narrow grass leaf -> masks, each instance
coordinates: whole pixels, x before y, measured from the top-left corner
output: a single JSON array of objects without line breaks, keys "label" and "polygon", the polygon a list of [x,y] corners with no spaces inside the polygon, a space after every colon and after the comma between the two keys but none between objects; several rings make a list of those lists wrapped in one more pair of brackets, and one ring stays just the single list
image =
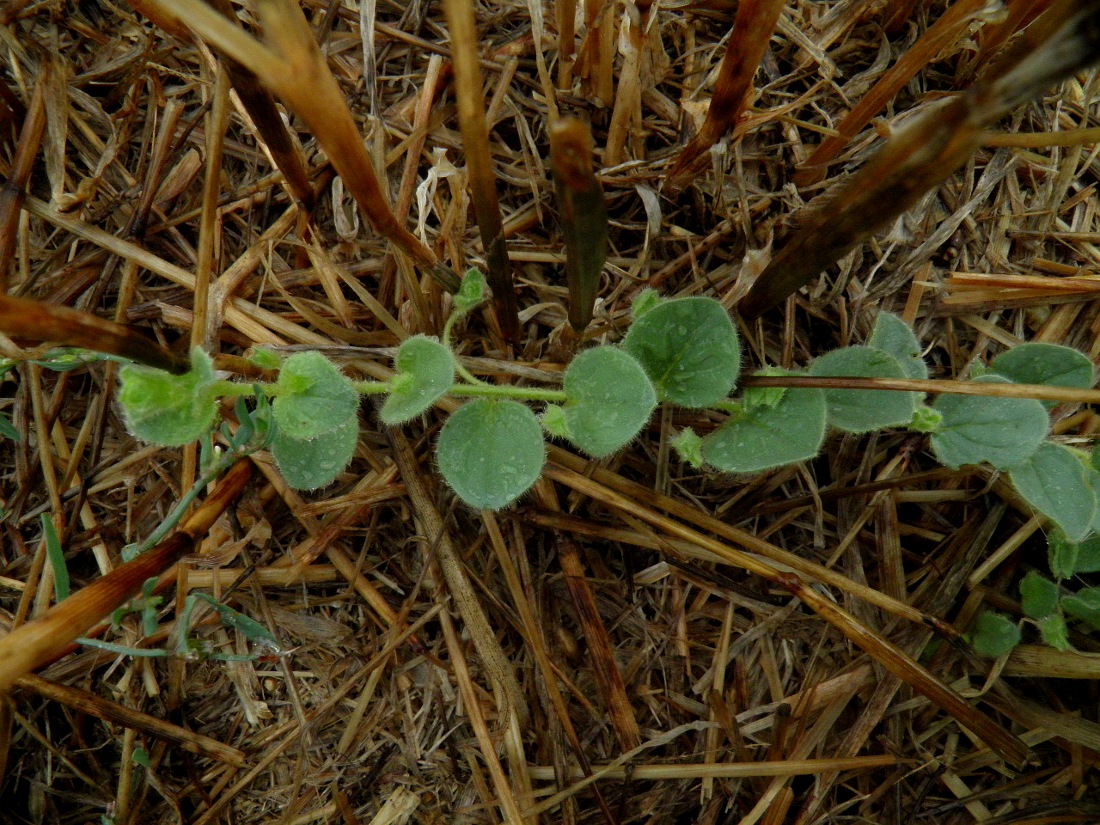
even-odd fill
[{"label": "narrow grass leaf", "polygon": [[604,346],[584,351],[571,362],[564,376],[564,390],[568,398],[563,410],[568,429],[568,438],[580,449],[595,457],[610,455],[633,439],[649,419],[657,402],[656,391],[641,365],[628,353],[616,347]]},{"label": "narrow grass leaf", "polygon": [[740,346],[736,331],[728,314],[721,304],[711,298],[694,297],[664,301],[648,309],[633,323],[624,340],[624,348],[639,361],[656,387],[659,398],[690,408],[708,407],[726,398],[735,385],[740,363]]},{"label": "narrow grass leaf", "polygon": [[276,397],[273,403],[274,418],[283,436],[300,440],[308,440],[346,426],[349,420],[354,418],[359,402],[359,397],[349,379],[331,362],[319,352],[308,351],[293,354],[283,363],[275,388]]},{"label": "narrow grass leaf", "polygon": [[1017,490],[1032,507],[1056,524],[1070,541],[1081,541],[1090,532],[1096,514],[1097,500],[1084,464],[1073,451],[1062,445],[1051,442],[1043,442],[1030,457],[1011,469],[1009,476]]},{"label": "narrow grass leaf", "polygon": [[[862,433],[888,427],[908,425],[912,420],[921,396],[913,392],[862,390],[828,389],[825,394],[829,424],[847,432]],[[867,346],[852,346],[831,351],[814,360],[807,370],[808,374],[817,377],[903,378],[908,377],[896,357],[882,350]]]},{"label": "narrow grass leaf", "polygon": [[51,566],[53,574],[55,595],[57,601],[61,601],[69,596],[70,588],[70,581],[63,549],[52,520],[47,513],[43,513],[40,518],[43,531],[43,537],[47,559]]},{"label": "narrow grass leaf", "polygon": [[[1036,451],[1049,430],[1049,418],[1043,405],[1037,400],[1029,399],[943,394],[931,405],[943,415],[941,428],[930,436],[933,451],[940,462],[950,468],[986,462],[999,469],[1007,470],[1021,463]],[[978,377],[975,382],[1006,383],[1006,379],[992,374]]]},{"label": "narrow grass leaf", "polygon": [[726,472],[741,473],[757,472],[812,458],[817,455],[825,435],[826,421],[826,407],[825,392],[818,389],[788,389],[775,406],[760,405],[749,407],[734,415],[715,431],[702,439],[702,458],[708,464]]},{"label": "narrow grass leaf", "polygon": [[449,348],[432,338],[420,335],[406,339],[399,348],[395,358],[396,374],[391,382],[391,390],[380,412],[383,423],[390,426],[406,422],[423,413],[454,384],[455,366],[454,356]]},{"label": "narrow grass leaf", "polygon": [[471,401],[459,408],[448,420],[441,431],[437,447],[437,457],[440,472],[456,493],[467,505],[479,509],[499,509],[511,503],[531,487],[538,478],[545,462],[545,446],[540,425],[533,412],[525,405],[512,400],[483,398]]},{"label": "narrow grass leaf", "polygon": [[277,431],[272,444],[272,454],[281,473],[290,486],[299,490],[313,490],[330,484],[346,468],[354,454],[359,434],[358,419],[353,409],[351,416],[342,424],[325,433],[310,439],[298,439],[281,429]]}]

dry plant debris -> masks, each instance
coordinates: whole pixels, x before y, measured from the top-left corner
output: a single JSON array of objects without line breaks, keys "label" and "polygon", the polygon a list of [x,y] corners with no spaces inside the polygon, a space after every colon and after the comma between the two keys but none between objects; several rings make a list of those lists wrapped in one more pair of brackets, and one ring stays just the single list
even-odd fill
[{"label": "dry plant debris", "polygon": [[[468,511],[441,485],[430,460],[439,417],[389,431],[370,413],[352,467],[335,485],[305,497],[289,489],[262,454],[223,481],[218,521],[193,514],[195,550],[160,581],[165,602],[95,632],[132,647],[175,651],[183,633],[229,661],[197,656],[142,657],[91,647],[65,648],[0,702],[3,817],[8,822],[960,823],[1099,822],[1100,644],[1083,634],[1066,653],[1028,644],[996,664],[975,658],[956,637],[984,607],[1019,616],[1017,581],[1045,561],[1041,523],[994,473],[939,468],[914,435],[835,436],[817,461],[742,479],[691,471],[667,449],[675,428],[713,426],[704,414],[664,413],[632,447],[597,463],[553,447],[544,478],[518,507],[495,514]],[[384,377],[393,347],[412,333],[438,333],[460,271],[479,264],[517,289],[459,335],[465,366],[488,381],[554,377],[579,345],[619,341],[631,298],[648,285],[675,296],[712,295],[734,310],[810,200],[856,171],[903,118],[965,88],[1055,16],[1094,11],[1096,2],[863,0],[764,2],[353,3],[219,2],[13,0],[0,11],[6,67],[0,79],[0,258],[0,355],[13,359],[0,404],[22,437],[1,443],[0,629],[31,635],[56,613],[43,516],[58,535],[77,594],[121,567],[120,548],[152,534],[196,478],[197,451],[145,448],[128,434],[115,405],[114,363],[44,371],[40,341],[83,343],[96,334],[126,347],[128,324],[156,339],[164,364],[178,364],[192,342],[212,349],[218,368],[251,375],[242,354],[253,345],[317,348],[362,377]],[[798,366],[833,346],[862,342],[878,309],[898,312],[917,329],[938,379],[960,378],[1019,341],[1059,342],[1100,357],[1097,75],[1083,69],[967,136],[961,168],[880,233],[852,249],[779,309],[740,324],[750,365]],[[560,223],[550,156],[557,119],[578,117],[591,131],[596,179],[582,178],[571,196],[603,188],[609,249],[590,322],[566,304],[565,248],[594,246]],[[1069,445],[1091,445],[1100,421],[1080,393],[1055,410],[1055,431]],[[212,594],[241,619],[224,625],[212,609],[183,616],[190,592]],[[720,71],[730,37],[760,66]],[[273,649],[250,643],[246,618],[274,637]],[[712,95],[742,112],[707,112]],[[448,20],[473,20],[454,42]],[[916,170],[931,187],[945,170]]]}]

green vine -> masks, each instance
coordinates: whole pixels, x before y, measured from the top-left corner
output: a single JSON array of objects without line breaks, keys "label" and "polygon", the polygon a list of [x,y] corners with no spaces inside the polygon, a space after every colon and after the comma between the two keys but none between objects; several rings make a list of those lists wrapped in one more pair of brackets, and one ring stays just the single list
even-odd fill
[{"label": "green vine", "polygon": [[[716,300],[698,297],[665,300],[648,290],[633,305],[633,320],[621,346],[599,346],[580,353],[566,368],[561,389],[490,384],[473,376],[457,361],[450,343],[456,321],[486,299],[482,274],[472,269],[465,277],[440,341],[423,335],[406,339],[395,354],[395,375],[388,381],[353,381],[318,352],[298,352],[284,359],[265,349],[252,356],[258,366],[279,372],[273,384],[244,384],[217,379],[208,355],[194,351],[191,371],[183,377],[136,365],[122,368],[120,399],[129,425],[138,438],[170,447],[188,443],[210,432],[221,397],[237,397],[238,418],[249,421],[247,436],[233,435],[235,449],[255,448],[258,429],[290,486],[311,490],[332,483],[350,462],[358,441],[360,395],[385,395],[379,414],[385,426],[397,426],[422,415],[444,396],[466,400],[444,423],[436,445],[438,470],[460,499],[473,508],[500,509],[519,499],[539,479],[545,460],[545,436],[563,439],[594,458],[609,456],[629,444],[647,423],[659,402],[728,414],[724,422],[705,436],[684,429],[672,442],[683,458],[694,466],[732,473],[755,473],[816,457],[830,428],[857,434],[896,426],[928,435],[932,452],[943,465],[988,464],[1006,474],[1024,500],[1050,522],[1051,579],[1030,573],[1022,585],[1024,613],[1051,646],[1068,647],[1066,615],[1100,630],[1100,587],[1064,593],[1063,582],[1081,573],[1100,570],[1100,467],[1097,457],[1050,441],[1049,401],[996,395],[941,394],[929,405],[923,392],[822,387],[751,386],[732,399],[740,369],[740,343],[730,316]],[[880,312],[868,343],[825,352],[799,374],[766,367],[757,376],[803,375],[818,378],[928,379],[928,368],[914,332],[898,317]],[[1095,383],[1094,364],[1079,351],[1050,344],[1023,344],[995,359],[974,381],[983,384],[1021,383],[1087,389]],[[985,613],[973,626],[970,638],[982,653],[1001,656],[1019,642],[1021,628],[1005,616]]]}]

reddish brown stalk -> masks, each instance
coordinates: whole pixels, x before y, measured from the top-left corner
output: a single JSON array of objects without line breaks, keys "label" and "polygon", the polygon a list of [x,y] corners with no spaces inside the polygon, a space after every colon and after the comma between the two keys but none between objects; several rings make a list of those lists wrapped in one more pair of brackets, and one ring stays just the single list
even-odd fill
[{"label": "reddish brown stalk", "polygon": [[596,603],[595,597],[587,581],[584,566],[573,538],[558,533],[558,558],[578,616],[578,621],[587,641],[594,674],[608,712],[609,721],[617,736],[620,748],[626,753],[641,744],[641,733],[619,668],[615,659],[612,644]]},{"label": "reddish brown stalk", "polygon": [[62,652],[78,637],[106,617],[139,591],[146,580],[161,574],[185,555],[193,551],[198,542],[240,493],[251,476],[252,466],[247,460],[237,462],[221,479],[216,489],[193,512],[173,535],[153,548],[91,583],[30,622],[15,629],[0,641],[0,691],[8,690],[17,679],[49,661]]},{"label": "reddish brown stalk", "polygon": [[519,340],[519,318],[510,264],[508,259],[492,161],[479,63],[478,38],[474,13],[470,0],[444,0],[443,5],[450,31],[459,121],[467,163],[470,190],[485,255],[488,281],[493,293],[493,303],[501,330],[506,340],[516,344]]},{"label": "reddish brown stalk", "polygon": [[564,118],[552,122],[549,131],[555,189],[566,251],[566,274],[569,300],[568,315],[570,324],[577,333],[583,332],[591,320],[607,250],[608,219],[602,188],[593,170],[591,132],[586,124],[574,118]]},{"label": "reddish brown stalk", "polygon": [[44,132],[46,123],[45,102],[46,70],[38,74],[29,108],[20,133],[10,174],[0,190],[0,292],[6,292],[10,266],[17,246],[17,231],[20,211],[26,196],[26,189]]},{"label": "reddish brown stalk", "polygon": [[735,126],[742,111],[756,71],[764,55],[780,14],[786,4],[786,0],[743,0],[738,5],[733,27],[720,68],[713,95],[704,123],[698,134],[683,149],[668,177],[667,186],[674,191],[682,189],[699,173],[700,166],[698,162],[705,152]]},{"label": "reddish brown stalk", "polygon": [[0,294],[0,330],[9,336],[39,342],[48,342],[79,347],[115,355],[177,374],[183,374],[189,370],[189,361],[165,348],[129,327],[68,307]]}]

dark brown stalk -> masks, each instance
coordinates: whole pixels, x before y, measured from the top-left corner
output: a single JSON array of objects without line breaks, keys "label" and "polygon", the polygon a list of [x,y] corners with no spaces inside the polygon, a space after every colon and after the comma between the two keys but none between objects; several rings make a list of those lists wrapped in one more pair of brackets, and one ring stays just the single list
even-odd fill
[{"label": "dark brown stalk", "polygon": [[26,189],[46,126],[45,101],[46,69],[38,75],[29,108],[21,129],[10,174],[0,189],[0,292],[6,292],[10,266],[14,256],[17,243],[17,229],[21,208],[26,196]]},{"label": "dark brown stalk", "polygon": [[[219,53],[224,62],[227,74],[243,105],[282,174],[290,191],[306,211],[312,210],[315,196],[298,142],[291,134],[279,113],[272,95],[260,82],[254,73],[229,56]],[[216,10],[233,21],[237,19],[229,0],[209,0]]]},{"label": "dark brown stalk", "polygon": [[33,620],[15,629],[0,641],[0,691],[8,690],[16,680],[57,656],[76,639],[137,593],[147,579],[161,574],[185,555],[193,551],[199,541],[242,490],[251,476],[252,466],[247,460],[237,462],[221,479],[216,489],[193,512],[172,536],[128,563],[122,565],[78,591]]},{"label": "dark brown stalk", "polygon": [[698,134],[683,148],[675,165],[669,174],[667,186],[675,192],[688,184],[700,171],[698,161],[705,152],[735,126],[742,111],[756,71],[762,59],[786,0],[743,0],[738,5],[733,27],[720,68],[713,95],[704,123]]},{"label": "dark brown stalk", "polygon": [[806,161],[795,177],[795,183],[801,187],[822,180],[826,173],[826,167],[840,152],[907,83],[942,50],[956,41],[972,20],[987,5],[986,0],[961,0],[951,6],[875,84],[836,126],[837,135],[826,137]]},{"label": "dark brown stalk", "polygon": [[578,333],[582,333],[591,320],[607,250],[608,220],[602,188],[593,170],[591,132],[586,124],[574,118],[562,118],[551,123],[549,131],[551,153],[550,157],[555,183],[555,190],[566,250],[566,273],[568,292],[568,316],[571,327]]},{"label": "dark brown stalk", "polygon": [[29,673],[17,680],[17,686],[81,713],[132,729],[164,741],[171,742],[190,752],[231,765],[242,767],[246,761],[245,754],[240,750],[211,738],[110,700],[104,699],[88,691],[54,682]]},{"label": "dark brown stalk", "polygon": [[466,158],[472,200],[485,254],[488,281],[493,293],[493,303],[502,333],[509,342],[516,343],[519,339],[519,318],[511,269],[507,254],[491,154],[479,63],[478,38],[474,13],[470,0],[444,0],[443,5],[450,33],[459,121]]},{"label": "dark brown stalk", "polygon": [[928,191],[941,183],[970,158],[982,141],[982,129],[1001,118],[1009,109],[1036,95],[1061,78],[1100,59],[1100,0],[1082,4],[1077,0],[1062,0],[1038,19],[1015,46],[966,92],[931,106],[900,128],[854,176],[816,199],[801,212],[802,223],[759,276],[740,305],[742,315],[752,320],[779,303],[824,269],[915,204]]},{"label": "dark brown stalk", "polygon": [[7,295],[0,295],[0,330],[11,337],[79,347],[115,355],[177,374],[187,373],[191,365],[188,360],[168,350],[130,327],[71,308]]}]

